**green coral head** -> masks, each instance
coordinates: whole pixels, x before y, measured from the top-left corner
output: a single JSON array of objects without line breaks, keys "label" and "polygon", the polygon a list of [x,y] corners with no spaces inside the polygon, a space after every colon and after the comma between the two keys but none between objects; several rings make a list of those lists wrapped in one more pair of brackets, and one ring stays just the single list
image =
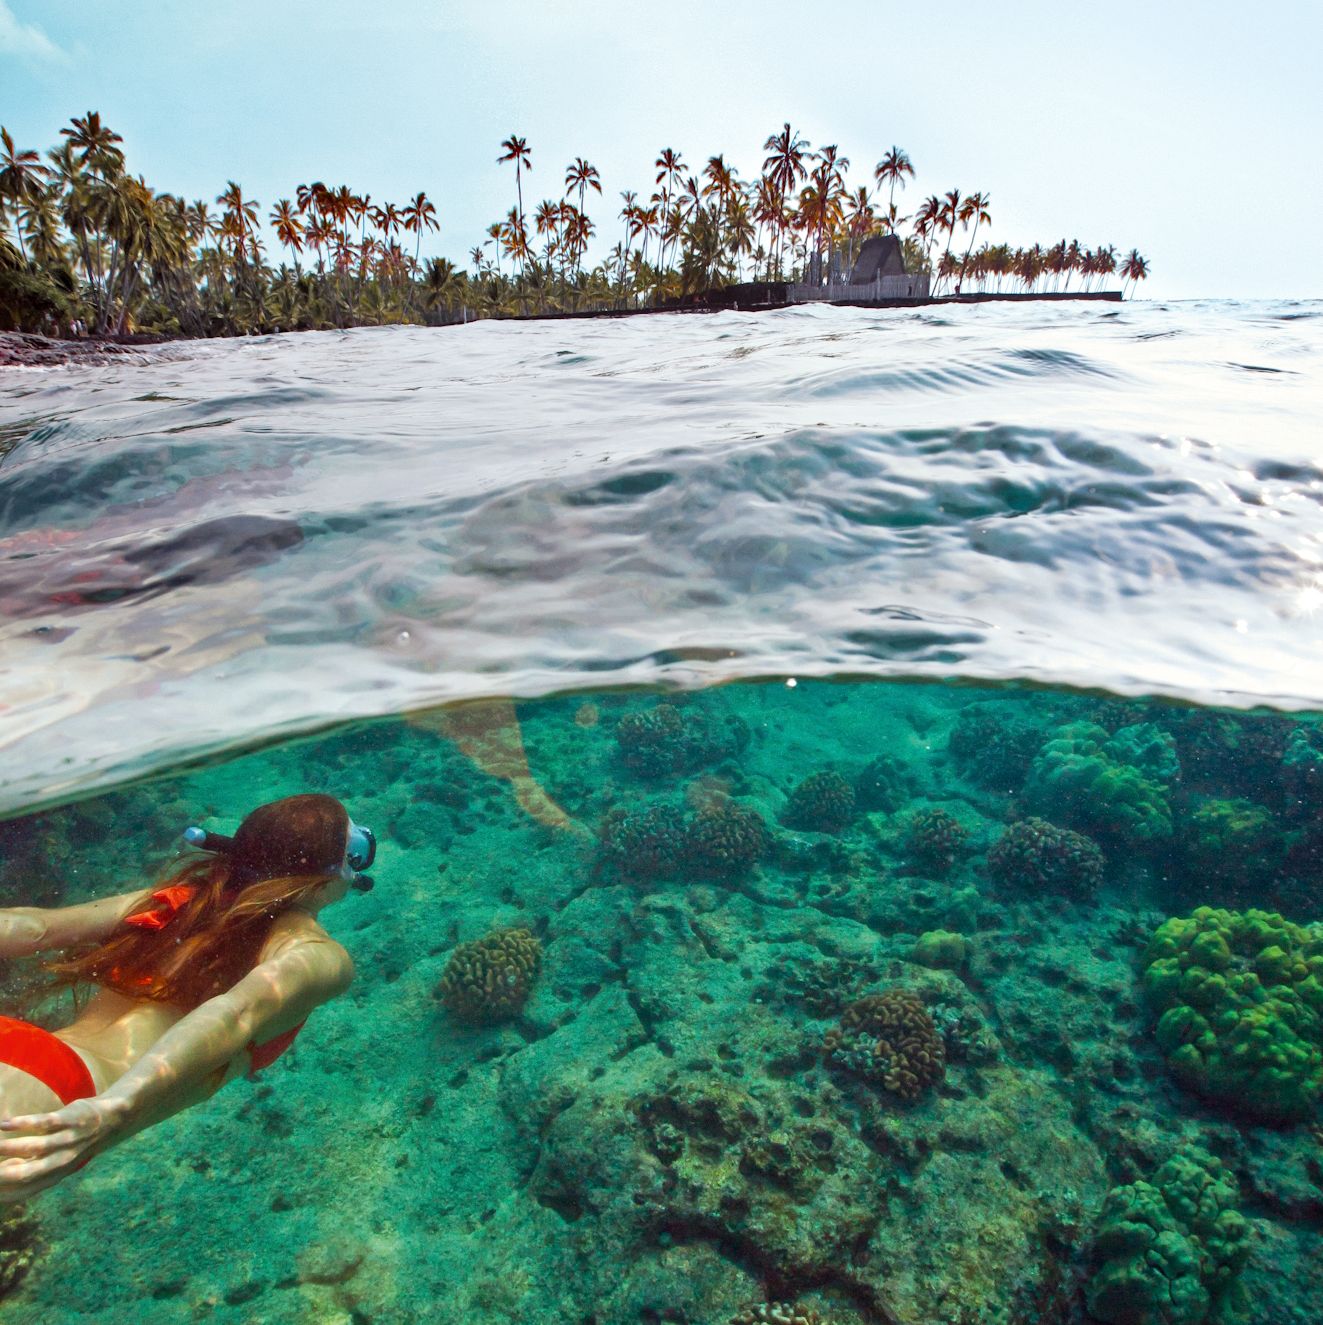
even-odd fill
[{"label": "green coral head", "polygon": [[1297,925],[1274,913],[1251,909],[1242,913],[1201,906],[1190,917],[1169,919],[1158,928],[1147,948],[1142,981],[1148,1001],[1157,1015],[1155,1037],[1175,1078],[1187,1089],[1269,1122],[1288,1122],[1310,1117],[1323,1091],[1323,961],[1315,928]]}]

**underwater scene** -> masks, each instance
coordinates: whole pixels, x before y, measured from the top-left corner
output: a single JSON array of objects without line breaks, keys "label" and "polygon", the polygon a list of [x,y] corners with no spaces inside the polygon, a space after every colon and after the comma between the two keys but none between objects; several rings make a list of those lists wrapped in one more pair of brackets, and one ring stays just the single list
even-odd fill
[{"label": "underwater scene", "polygon": [[[328,916],[359,971],[351,991],[317,1011],[284,1061],[99,1160],[88,1172],[3,1215],[0,1321],[421,1321],[927,1323],[1317,1321],[1323,1314],[1323,728],[1316,716],[1238,712],[1045,689],[798,680],[670,693],[635,689],[473,702],[343,727],[0,824],[0,886],[33,902],[80,900],[175,861],[181,826],[200,818],[229,830],[245,807],[307,788],[333,789],[382,842],[371,891],[350,893]],[[4,1012],[26,1006],[28,964],[7,964]]]},{"label": "underwater scene", "polygon": [[[232,1076],[29,1198],[12,1199],[12,1136],[17,1065],[0,1066],[0,1325],[391,1325],[462,1320],[467,1325],[1318,1325],[1323,1308],[1323,473],[1318,451],[1323,305],[1296,301],[855,309],[369,329],[171,345],[91,366],[5,370],[0,398],[0,1015],[68,1035],[80,1009],[21,931],[39,915],[112,916],[113,943],[170,955],[203,904],[239,908],[214,841],[236,844],[251,811],[306,792],[343,801],[330,900],[314,922],[283,894],[271,924],[321,924],[344,963],[303,1022],[272,1024]],[[164,1054],[143,1050],[131,1069],[73,1100],[87,1113]],[[158,1033],[162,1043],[219,1004],[218,996]]]}]

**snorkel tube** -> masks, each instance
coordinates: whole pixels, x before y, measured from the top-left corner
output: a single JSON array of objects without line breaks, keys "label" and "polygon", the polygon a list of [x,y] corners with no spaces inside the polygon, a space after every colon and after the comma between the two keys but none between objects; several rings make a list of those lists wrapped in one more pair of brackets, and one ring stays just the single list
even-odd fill
[{"label": "snorkel tube", "polygon": [[184,830],[182,837],[189,844],[203,850],[215,853],[227,853],[233,846],[233,838],[213,833],[196,826],[190,826]]}]

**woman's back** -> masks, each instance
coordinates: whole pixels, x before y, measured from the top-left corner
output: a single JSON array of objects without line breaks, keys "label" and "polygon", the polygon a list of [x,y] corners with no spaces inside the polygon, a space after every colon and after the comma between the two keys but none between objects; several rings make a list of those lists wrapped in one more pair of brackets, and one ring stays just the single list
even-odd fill
[{"label": "woman's back", "polygon": [[[75,1049],[87,1065],[98,1091],[102,1091],[131,1068],[163,1034],[186,1015],[187,1009],[178,1005],[128,996],[112,988],[99,988],[70,1026],[53,1033]],[[270,959],[292,947],[305,942],[334,942],[314,917],[301,909],[293,908],[276,917],[254,965]],[[272,1037],[292,1029],[301,1019],[296,1013],[287,1025],[278,1024],[269,1028]]]}]

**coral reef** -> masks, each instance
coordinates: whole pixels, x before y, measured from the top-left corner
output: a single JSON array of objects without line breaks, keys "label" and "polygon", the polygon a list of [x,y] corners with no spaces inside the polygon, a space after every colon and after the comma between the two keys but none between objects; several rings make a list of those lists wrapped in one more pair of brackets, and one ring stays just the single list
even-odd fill
[{"label": "coral reef", "polygon": [[960,823],[947,811],[940,808],[931,808],[916,813],[909,818],[905,826],[904,840],[907,851],[916,864],[938,877],[948,874],[965,845],[968,834]]},{"label": "coral reef", "polygon": [[1025,789],[1026,801],[1039,815],[1063,822],[1117,846],[1142,849],[1166,842],[1172,835],[1173,823],[1168,786],[1179,775],[1174,739],[1151,722],[1122,728],[1110,737],[1103,727],[1087,723],[1071,723],[1057,729],[1035,757]]},{"label": "coral reef", "polygon": [[856,809],[854,788],[839,774],[833,771],[820,771],[807,777],[795,787],[782,815],[782,821],[789,827],[802,830],[837,834],[850,825]]},{"label": "coral reef", "polygon": [[749,730],[742,720],[731,714],[715,714],[703,705],[680,706],[662,701],[649,709],[624,714],[616,724],[615,735],[621,758],[625,765],[645,777],[654,778],[670,774],[683,774],[738,754],[749,741]]},{"label": "coral reef", "polygon": [[1169,918],[1155,933],[1146,950],[1143,985],[1152,1008],[1159,1014],[1155,1034],[1171,1071],[1182,1086],[1266,1121],[1285,1122],[1309,1117],[1323,1089],[1323,930],[1294,924],[1276,914],[1252,909],[1242,913],[1200,906],[1189,918]]},{"label": "coral reef", "polygon": [[1028,894],[1047,892],[1082,898],[1092,897],[1101,882],[1104,868],[1104,856],[1097,844],[1088,837],[1069,829],[1063,829],[1038,817],[1029,817],[1011,825],[987,853],[986,866],[989,875],[999,883]]},{"label": "coral reef", "polygon": [[745,875],[767,852],[772,840],[763,816],[721,794],[706,797],[694,813],[688,814],[678,806],[662,802],[631,810],[616,808],[607,814],[599,835],[599,860],[618,877],[640,880],[675,877],[687,868],[700,877],[729,880]]},{"label": "coral reef", "polygon": [[969,955],[969,941],[961,934],[942,930],[933,930],[920,935],[911,952],[910,959],[917,964],[936,969],[948,969],[957,970],[965,964]]},{"label": "coral reef", "polygon": [[827,1032],[822,1049],[829,1063],[882,1086],[887,1091],[910,1103],[916,1100],[929,1088],[942,1080],[946,1068],[943,1041],[921,1000],[903,990],[892,990],[882,994],[866,996],[850,1004],[843,1013],[839,1026]]},{"label": "coral reef", "polygon": [[729,1325],[830,1325],[816,1310],[798,1307],[788,1302],[766,1302],[745,1308],[730,1318]]},{"label": "coral reef", "polygon": [[437,992],[448,1011],[461,1020],[476,1024],[487,1024],[517,1015],[526,1001],[541,964],[542,944],[527,928],[496,929],[481,939],[457,945],[447,962]]},{"label": "coral reef", "polygon": [[668,803],[655,803],[636,809],[614,808],[606,815],[599,836],[599,851],[602,862],[622,876],[644,880],[670,876],[676,873],[685,857],[688,846],[687,826],[683,809]]},{"label": "coral reef", "polygon": [[1107,1325],[1225,1325],[1245,1318],[1245,1296],[1239,1277],[1249,1252],[1249,1224],[1235,1208],[1239,1200],[1238,1185],[1219,1160],[1194,1149],[1168,1161],[1153,1174],[1151,1181],[1139,1181],[1112,1189],[1105,1198],[1093,1250],[1096,1267],[1085,1288],[1090,1315]]},{"label": "coral reef", "polygon": [[718,797],[701,806],[688,826],[685,855],[697,874],[709,877],[731,879],[747,873],[765,854],[770,842],[768,827],[760,814],[725,797]]}]

